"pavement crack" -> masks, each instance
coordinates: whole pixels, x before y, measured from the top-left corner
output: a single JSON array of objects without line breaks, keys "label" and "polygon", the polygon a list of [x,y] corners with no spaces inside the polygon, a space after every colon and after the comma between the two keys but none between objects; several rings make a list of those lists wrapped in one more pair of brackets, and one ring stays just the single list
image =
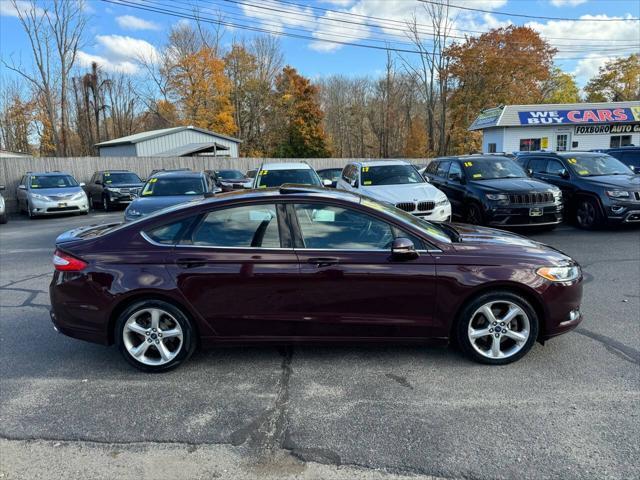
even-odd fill
[{"label": "pavement crack", "polygon": [[384,376],[393,380],[403,387],[413,390],[414,388],[409,381],[405,377],[397,375],[390,373],[388,373]]},{"label": "pavement crack", "polygon": [[640,365],[640,351],[626,345],[610,337],[582,328],[577,328],[575,332],[592,339],[604,345],[605,348],[611,353],[631,363],[638,365]]}]

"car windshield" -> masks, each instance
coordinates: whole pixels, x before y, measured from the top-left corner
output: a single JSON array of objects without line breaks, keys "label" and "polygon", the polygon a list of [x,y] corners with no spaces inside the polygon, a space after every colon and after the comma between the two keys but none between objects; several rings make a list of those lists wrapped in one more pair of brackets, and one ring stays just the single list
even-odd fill
[{"label": "car windshield", "polygon": [[288,170],[260,170],[257,183],[258,188],[278,187],[284,184],[299,184],[321,186],[322,185],[315,171],[310,169],[292,169]]},{"label": "car windshield", "polygon": [[599,176],[610,175],[627,174],[632,173],[630,168],[617,159],[607,154],[597,155],[577,155],[577,154],[566,158],[567,162],[572,170],[577,174],[581,176]]},{"label": "car windshield", "polygon": [[31,176],[31,183],[30,187],[33,189],[39,189],[62,188],[74,187],[79,186],[77,182],[72,176],[68,175],[57,175],[37,176]]},{"label": "car windshield", "polygon": [[361,169],[361,180],[363,186],[396,185],[399,184],[407,184],[424,183],[426,182],[413,166],[407,165],[384,165],[382,166],[363,166]]},{"label": "car windshield", "polygon": [[521,166],[513,160],[505,157],[498,157],[494,158],[481,160],[470,159],[461,161],[468,179],[473,180],[504,179],[505,178],[526,178],[527,174]]},{"label": "car windshield", "polygon": [[334,181],[338,180],[341,174],[342,170],[342,169],[337,168],[339,169],[331,169],[321,170],[317,172],[319,176],[323,179],[327,179],[333,181]]},{"label": "car windshield", "polygon": [[198,177],[180,177],[169,176],[165,177],[155,177],[150,179],[145,185],[141,195],[144,196],[170,196],[193,195],[202,195],[205,191],[205,184],[202,178]]},{"label": "car windshield", "polygon": [[438,225],[422,219],[416,216],[402,210],[389,203],[377,201],[367,196],[362,196],[361,204],[392,215],[402,222],[416,227],[428,234],[428,235],[441,242],[450,243],[452,239],[445,229]]},{"label": "car windshield", "polygon": [[142,183],[141,179],[134,173],[130,172],[104,172],[104,184],[117,184],[138,183]]},{"label": "car windshield", "polygon": [[234,170],[221,170],[216,172],[219,178],[227,180],[240,179],[244,178],[244,176],[240,171]]}]

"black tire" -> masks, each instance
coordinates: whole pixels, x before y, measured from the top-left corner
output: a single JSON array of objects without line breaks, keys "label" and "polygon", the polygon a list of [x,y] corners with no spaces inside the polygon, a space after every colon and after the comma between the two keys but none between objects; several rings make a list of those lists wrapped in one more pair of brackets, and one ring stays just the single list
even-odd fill
[{"label": "black tire", "polygon": [[574,209],[574,218],[576,225],[580,228],[587,230],[593,230],[598,228],[602,225],[603,221],[601,210],[598,201],[589,197],[577,197]]},{"label": "black tire", "polygon": [[106,195],[103,195],[102,198],[102,209],[106,212],[110,211],[111,206],[109,201]]},{"label": "black tire", "polygon": [[467,205],[466,214],[465,218],[467,223],[477,225],[484,225],[484,215],[481,206],[474,202]]},{"label": "black tire", "polygon": [[33,214],[28,202],[28,201],[25,202],[26,206],[26,213],[29,219],[33,220],[36,216]]},{"label": "black tire", "polygon": [[[144,372],[157,373],[169,371],[177,367],[187,360],[194,352],[197,346],[196,331],[189,317],[179,308],[170,303],[160,300],[149,299],[138,301],[131,305],[121,313],[116,322],[114,334],[115,342],[126,361],[136,368]],[[174,358],[167,363],[160,365],[148,365],[139,361],[128,351],[125,343],[123,330],[128,319],[137,312],[151,308],[155,308],[163,310],[170,314],[181,327],[183,336],[180,350]],[[142,337],[142,343],[144,343],[144,337]]]},{"label": "black tire", "polygon": [[[530,350],[537,339],[539,328],[539,320],[535,310],[527,300],[516,294],[506,291],[498,291],[484,294],[475,298],[466,305],[461,312],[455,326],[454,333],[457,344],[468,357],[477,362],[492,365],[505,365],[516,361],[523,357]],[[473,346],[469,337],[469,326],[473,319],[472,317],[477,310],[484,305],[491,302],[509,302],[521,308],[528,318],[529,326],[529,336],[520,349],[511,355],[503,358],[490,358],[479,353]],[[507,338],[506,341],[512,341]]]},{"label": "black tire", "polygon": [[95,206],[93,202],[93,198],[91,194],[89,194],[87,195],[89,210],[94,210],[95,208]]},{"label": "black tire", "polygon": [[6,212],[1,215],[0,216],[0,224],[6,224],[8,220],[7,214]]}]

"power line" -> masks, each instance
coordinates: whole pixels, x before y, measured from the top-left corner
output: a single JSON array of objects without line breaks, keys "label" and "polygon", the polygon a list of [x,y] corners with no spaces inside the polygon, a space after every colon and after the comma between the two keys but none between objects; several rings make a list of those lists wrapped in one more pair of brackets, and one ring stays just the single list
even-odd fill
[{"label": "power line", "polygon": [[[590,19],[578,18],[555,17],[543,16],[538,16],[495,11],[469,7],[465,7],[452,4],[447,4],[449,7],[464,10],[506,16],[534,19],[564,21],[587,22],[610,22],[633,21],[640,21],[640,18],[633,17],[625,18]],[[444,5],[442,1],[432,0],[416,0],[423,3],[424,3],[442,6]]]},{"label": "power line", "polygon": [[[328,43],[344,46],[351,46],[391,52],[416,54],[420,55],[424,53],[418,50],[397,48],[336,40],[325,38],[321,38],[281,31],[275,31],[251,25],[240,24],[229,22],[219,19],[213,19],[192,14],[190,15],[172,9],[146,6],[127,0],[100,0],[106,3],[123,6],[127,6],[135,9],[181,18],[212,24],[220,25],[255,32],[319,42]],[[585,57],[563,57],[562,60],[579,60]],[[611,58],[612,55],[604,56],[592,56],[589,58]],[[434,54],[436,57],[440,54]]]}]

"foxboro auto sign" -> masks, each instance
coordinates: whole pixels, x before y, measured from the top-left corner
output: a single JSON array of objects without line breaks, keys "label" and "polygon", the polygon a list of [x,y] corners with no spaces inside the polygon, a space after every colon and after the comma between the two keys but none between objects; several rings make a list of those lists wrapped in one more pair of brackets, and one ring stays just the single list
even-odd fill
[{"label": "foxboro auto sign", "polygon": [[632,107],[630,108],[596,109],[554,110],[542,110],[522,111],[518,112],[520,123],[522,125],[563,124],[596,124],[617,123],[640,122],[640,107]]}]

